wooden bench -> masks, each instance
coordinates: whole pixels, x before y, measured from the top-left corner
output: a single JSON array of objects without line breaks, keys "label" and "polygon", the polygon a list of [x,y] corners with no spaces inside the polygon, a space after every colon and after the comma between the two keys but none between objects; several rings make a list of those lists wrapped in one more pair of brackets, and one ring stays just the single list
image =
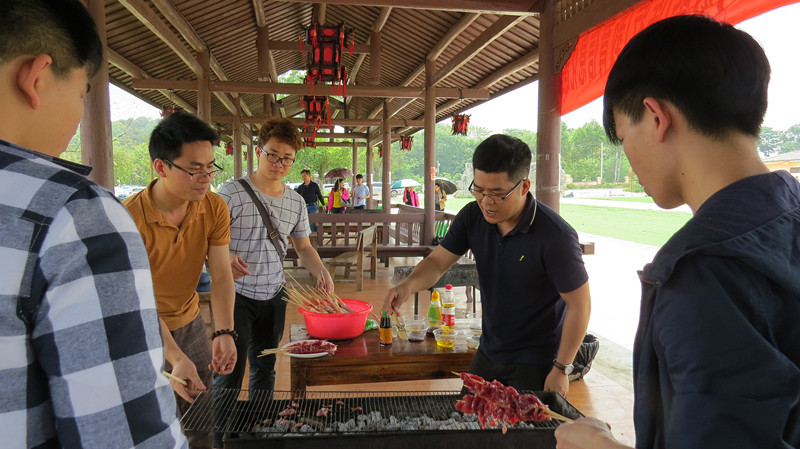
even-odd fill
[{"label": "wooden bench", "polygon": [[[370,266],[369,268],[371,280],[376,278],[377,262],[377,226],[373,225],[360,231],[357,238],[356,250],[344,252],[334,257],[326,263],[327,268],[330,274],[332,279],[336,280],[335,275],[336,268],[342,266],[345,270],[344,279],[337,279],[341,282],[353,281],[349,279],[352,268],[355,268],[356,272],[355,282],[357,291],[363,291],[364,258],[368,256]],[[369,246],[369,252],[365,251],[367,246]]]}]

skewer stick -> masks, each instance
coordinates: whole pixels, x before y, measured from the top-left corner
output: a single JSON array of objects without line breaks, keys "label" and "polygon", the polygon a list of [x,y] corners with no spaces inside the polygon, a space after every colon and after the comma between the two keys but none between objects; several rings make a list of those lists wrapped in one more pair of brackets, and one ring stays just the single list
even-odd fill
[{"label": "skewer stick", "polygon": [[189,385],[188,384],[187,381],[176,376],[166,371],[162,371],[162,374],[171,379],[180,383],[185,386]]}]

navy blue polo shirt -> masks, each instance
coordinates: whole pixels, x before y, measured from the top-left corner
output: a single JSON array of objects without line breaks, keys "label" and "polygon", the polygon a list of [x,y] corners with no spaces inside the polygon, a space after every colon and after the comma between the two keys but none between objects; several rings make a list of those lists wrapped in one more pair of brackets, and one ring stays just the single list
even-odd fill
[{"label": "navy blue polo shirt", "polygon": [[497,226],[485,220],[477,202],[468,203],[457,215],[440,245],[452,253],[462,255],[471,250],[475,257],[480,283],[483,315],[482,324],[481,349],[490,359],[505,363],[525,363],[550,364],[557,353],[566,306],[558,292],[571,292],[587,282],[588,276],[584,266],[577,234],[574,229],[553,210],[536,200],[528,193],[525,209],[517,226],[505,236],[501,236]]}]

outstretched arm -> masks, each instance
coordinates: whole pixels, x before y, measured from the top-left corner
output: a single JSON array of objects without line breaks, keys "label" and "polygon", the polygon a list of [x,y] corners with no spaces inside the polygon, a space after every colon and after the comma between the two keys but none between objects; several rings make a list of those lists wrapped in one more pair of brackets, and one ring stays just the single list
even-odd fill
[{"label": "outstretched arm", "polygon": [[431,254],[426,257],[417,265],[409,276],[402,282],[388,291],[383,303],[382,308],[390,314],[399,309],[402,304],[407,301],[410,294],[426,289],[435,284],[450,267],[457,262],[460,256],[452,253],[445,249],[440,245],[435,248]]}]

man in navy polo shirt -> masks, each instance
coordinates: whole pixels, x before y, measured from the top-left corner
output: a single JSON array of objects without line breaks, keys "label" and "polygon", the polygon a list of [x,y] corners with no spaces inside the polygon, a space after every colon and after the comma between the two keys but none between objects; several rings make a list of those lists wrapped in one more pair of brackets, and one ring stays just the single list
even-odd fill
[{"label": "man in navy polo shirt", "polygon": [[493,135],[478,145],[473,156],[474,180],[469,189],[477,200],[465,206],[458,214],[440,245],[416,267],[406,280],[389,291],[382,307],[390,311],[398,310],[410,294],[430,287],[470,249],[475,257],[482,292],[483,332],[479,348],[470,368],[471,373],[525,390],[555,390],[566,396],[571,364],[584,338],[590,316],[590,298],[588,280],[576,232],[554,211],[536,200],[530,192],[531,182],[528,178],[531,159],[531,149],[521,140],[505,135]]}]

